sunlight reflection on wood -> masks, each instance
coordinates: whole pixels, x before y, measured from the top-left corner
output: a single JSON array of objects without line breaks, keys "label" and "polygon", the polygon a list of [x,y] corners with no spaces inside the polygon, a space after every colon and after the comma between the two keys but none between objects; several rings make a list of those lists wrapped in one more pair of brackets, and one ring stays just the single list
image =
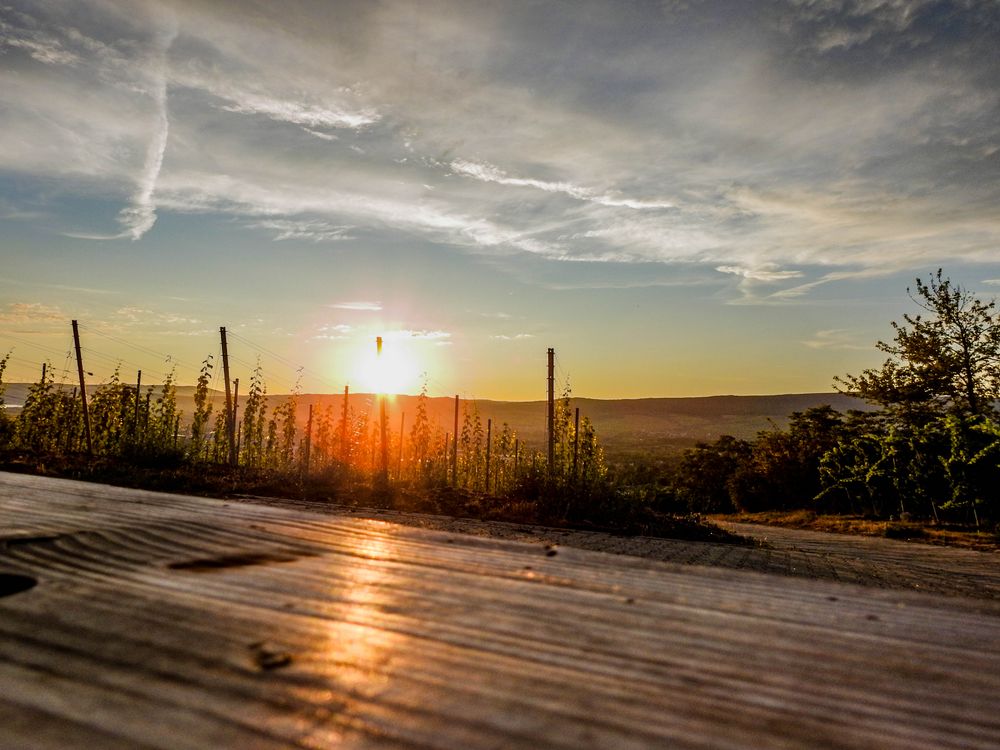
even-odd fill
[{"label": "sunlight reflection on wood", "polygon": [[882,590],[705,567],[685,567],[565,548],[548,557],[543,546],[443,534],[361,519],[0,473],[0,510],[29,536],[0,548],[4,571],[36,579],[37,586],[0,598],[0,683],[11,687],[0,698],[0,746],[144,748],[196,750],[207,747],[414,747],[465,748],[704,747],[996,747],[995,697],[1000,689],[1000,608],[991,601]]}]

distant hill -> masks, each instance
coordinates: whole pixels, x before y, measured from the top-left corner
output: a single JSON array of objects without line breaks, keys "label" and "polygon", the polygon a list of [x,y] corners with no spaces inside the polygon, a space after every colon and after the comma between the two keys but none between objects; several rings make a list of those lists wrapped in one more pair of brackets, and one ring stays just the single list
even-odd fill
[{"label": "distant hill", "polygon": [[[786,426],[790,413],[827,404],[842,412],[852,409],[867,410],[873,408],[859,399],[836,393],[809,393],[762,396],[719,396],[688,398],[603,399],[573,398],[570,406],[580,408],[581,414],[590,418],[609,457],[624,458],[632,454],[672,455],[700,441],[714,440],[724,434],[751,439],[758,431],[775,426]],[[505,422],[533,447],[542,448],[545,437],[545,401],[518,402],[479,400],[474,402],[461,402],[461,408],[476,406],[485,429],[486,419],[493,419],[496,431]],[[304,426],[311,403],[317,420],[321,411],[328,410],[334,421],[339,421],[343,403],[342,394],[304,394],[299,397],[298,421]],[[414,421],[417,396],[400,396],[389,399],[387,411],[390,428],[398,432],[401,414],[405,414],[404,429],[408,432]],[[454,398],[428,398],[428,416],[442,431],[453,432]],[[377,402],[373,394],[350,394],[349,407],[356,413],[377,416]],[[3,396],[10,413],[17,413],[30,384],[10,383]],[[178,406],[188,419],[194,410],[194,386],[177,386]],[[216,410],[225,402],[225,394],[214,390],[211,395]],[[286,394],[268,396],[269,409],[286,399]],[[241,411],[245,401],[245,393],[239,399]]]}]

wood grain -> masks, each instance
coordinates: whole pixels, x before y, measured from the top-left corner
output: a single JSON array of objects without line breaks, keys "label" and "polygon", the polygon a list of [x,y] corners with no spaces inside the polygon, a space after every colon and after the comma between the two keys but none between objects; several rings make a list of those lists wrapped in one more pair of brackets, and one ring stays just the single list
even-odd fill
[{"label": "wood grain", "polygon": [[740,571],[685,566],[565,548],[550,557],[543,546],[457,535],[361,519],[0,473],[0,573],[33,576],[36,587],[0,598],[0,746],[7,748],[135,748],[422,747],[463,748],[817,747],[1000,748],[1000,605],[993,601],[889,591]]}]

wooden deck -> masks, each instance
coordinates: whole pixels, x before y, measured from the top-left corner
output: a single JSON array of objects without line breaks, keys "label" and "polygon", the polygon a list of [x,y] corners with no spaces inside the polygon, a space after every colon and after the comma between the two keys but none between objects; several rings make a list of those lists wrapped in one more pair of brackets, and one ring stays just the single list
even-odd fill
[{"label": "wooden deck", "polygon": [[426,747],[459,748],[823,747],[1000,748],[1000,604],[994,601],[890,591],[741,571],[678,565],[600,553],[455,535],[375,521],[0,473],[0,603],[0,748],[133,748]]}]

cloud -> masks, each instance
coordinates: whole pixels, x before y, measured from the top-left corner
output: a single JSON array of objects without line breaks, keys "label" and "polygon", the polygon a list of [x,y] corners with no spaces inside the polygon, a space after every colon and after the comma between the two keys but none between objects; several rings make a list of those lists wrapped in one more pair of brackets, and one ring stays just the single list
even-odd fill
[{"label": "cloud", "polygon": [[[4,122],[10,149],[0,151],[0,167],[49,176],[54,175],[90,182],[85,188],[92,193],[96,177],[117,193],[127,192],[129,204],[118,213],[119,233],[69,231],[65,234],[97,239],[140,238],[156,221],[154,193],[167,144],[169,129],[166,98],[169,75],[168,52],[177,32],[177,23],[169,13],[145,6],[132,12],[122,9],[142,37],[102,42],[71,24],[65,16],[74,14],[69,7],[39,5],[39,16],[6,8],[0,9],[6,48],[26,50],[39,67],[18,62],[0,69],[0,83],[6,91],[10,117]],[[108,27],[120,32],[117,9],[103,19]],[[128,48],[125,54],[115,44]]]},{"label": "cloud", "polygon": [[310,337],[310,340],[342,340],[348,338],[348,334],[353,330],[353,327],[347,324],[330,324],[320,326],[315,334]]},{"label": "cloud", "polygon": [[8,324],[39,323],[67,323],[67,316],[59,307],[47,305],[41,303],[11,302],[0,308],[0,322]]},{"label": "cloud", "polygon": [[525,333],[518,333],[511,335],[501,334],[495,335],[491,335],[489,339],[503,341],[513,341],[531,339],[535,338],[535,334]]},{"label": "cloud", "polygon": [[746,280],[751,281],[767,283],[781,281],[794,278],[798,278],[802,276],[802,272],[793,270],[779,270],[771,266],[750,267],[732,266],[719,266],[715,269],[722,273],[732,274],[741,277]]},{"label": "cloud", "polygon": [[111,325],[119,326],[123,325],[132,326],[165,326],[180,325],[184,326],[199,325],[202,321],[196,318],[172,312],[163,312],[132,305],[119,307],[114,313],[113,318],[109,321]]},{"label": "cloud", "polygon": [[303,129],[304,131],[321,139],[329,141],[335,141],[340,139],[335,134],[323,132],[312,128],[305,127]]},{"label": "cloud", "polygon": [[638,210],[647,209],[665,209],[674,207],[673,203],[665,201],[650,201],[633,199],[600,192],[566,182],[555,182],[542,180],[510,177],[502,170],[494,165],[460,159],[451,162],[450,166],[454,173],[482,181],[509,186],[534,188],[547,192],[562,193],[578,200],[591,202],[610,207],[625,207]]},{"label": "cloud", "polygon": [[415,330],[404,329],[386,332],[383,336],[385,338],[408,338],[431,341],[439,341],[451,339],[452,333],[441,330]]},{"label": "cloud", "polygon": [[[42,33],[35,32],[29,37],[22,37],[10,36],[0,37],[0,50],[4,47],[24,50],[34,59],[44,64],[71,65],[79,61],[78,55],[66,49],[59,40]],[[0,29],[5,35],[11,31],[11,26],[0,21]]]},{"label": "cloud", "polygon": [[167,108],[168,52],[177,32],[176,22],[170,18],[165,29],[160,33],[151,72],[154,79],[151,92],[156,108],[156,120],[146,154],[144,165],[139,176],[137,189],[132,198],[132,205],[122,210],[119,215],[119,220],[124,229],[124,234],[134,240],[140,239],[156,222],[156,213],[153,198],[157,180],[162,166],[169,130],[169,121]]},{"label": "cloud", "polygon": [[347,301],[330,304],[329,307],[337,309],[359,311],[381,311],[383,308],[381,302],[375,301]]},{"label": "cloud", "polygon": [[[563,263],[558,283],[567,288],[598,285],[618,267],[654,264],[690,275],[724,272],[736,297],[778,303],[805,299],[838,274],[886,273],[941,263],[995,263],[1000,242],[1000,74],[993,50],[1000,11],[994,4],[888,0],[784,0],[769,5],[671,2],[621,13],[608,4],[584,0],[574,14],[558,3],[503,9],[484,4],[462,9],[447,1],[422,9],[419,24],[403,3],[294,3],[287,7],[181,0],[171,4],[174,22],[157,6],[105,0],[70,4],[37,3],[28,10],[1,10],[4,107],[0,171],[60,187],[56,198],[40,188],[37,209],[52,212],[81,198],[121,206],[115,233],[85,223],[99,220],[69,209],[45,227],[76,236],[142,239],[163,212],[221,216],[285,242],[333,242],[357,237],[418,247],[447,245],[506,267],[534,268],[531,258]],[[634,287],[634,274],[613,283]]]},{"label": "cloud", "polygon": [[313,242],[331,242],[355,239],[348,232],[354,227],[347,225],[337,225],[322,220],[268,219],[248,223],[250,227],[269,230],[275,233],[274,239],[278,241],[291,240],[305,240]]},{"label": "cloud", "polygon": [[[245,114],[262,114],[274,120],[305,126],[306,131],[325,139],[335,139],[334,135],[315,130],[322,127],[333,128],[360,128],[377,122],[380,118],[379,114],[373,110],[350,111],[344,108],[335,108],[311,105],[303,102],[291,101],[248,92],[234,92],[224,96],[233,103],[222,106],[227,111]],[[221,95],[217,90],[212,92]]]},{"label": "cloud", "polygon": [[858,343],[856,334],[846,329],[827,329],[817,331],[811,339],[800,342],[805,346],[812,349],[853,350],[870,350],[874,348],[872,344],[865,345]]}]

